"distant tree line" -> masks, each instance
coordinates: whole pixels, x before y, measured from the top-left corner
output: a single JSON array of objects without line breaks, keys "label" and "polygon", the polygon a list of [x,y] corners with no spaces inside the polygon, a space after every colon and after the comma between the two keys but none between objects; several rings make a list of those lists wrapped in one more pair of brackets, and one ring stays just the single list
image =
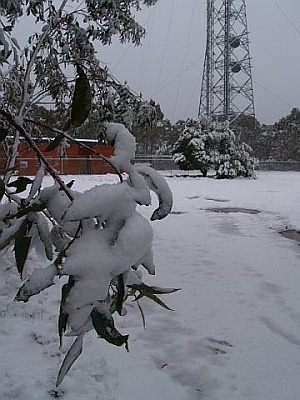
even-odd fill
[{"label": "distant tree line", "polygon": [[[251,116],[240,116],[230,127],[236,138],[236,142],[245,143],[249,145],[253,150],[253,156],[260,160],[293,161],[300,161],[300,109],[293,108],[290,114],[282,118],[277,122],[272,125],[266,125],[262,124],[255,118]],[[175,144],[186,127],[189,121],[179,120],[174,124],[169,120],[165,118],[159,104],[151,100],[150,105],[156,109],[156,119],[150,123],[142,126],[138,123],[133,122],[131,129],[136,139],[137,147],[137,154],[166,154],[171,155],[174,149]],[[101,129],[102,123],[96,112],[91,114],[84,124],[75,130],[77,138],[93,138],[102,141]],[[55,127],[61,126],[60,116],[56,112],[41,105],[42,106],[35,106],[35,113],[42,123]],[[51,137],[54,134],[45,130],[38,130],[34,135]],[[1,122],[0,118],[0,131],[2,131]]]}]

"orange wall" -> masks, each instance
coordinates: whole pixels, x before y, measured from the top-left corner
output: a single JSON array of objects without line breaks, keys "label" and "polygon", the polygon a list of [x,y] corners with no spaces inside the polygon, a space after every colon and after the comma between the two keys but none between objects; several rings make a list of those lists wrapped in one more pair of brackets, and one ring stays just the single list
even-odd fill
[{"label": "orange wall", "polygon": [[[66,148],[64,156],[60,157],[60,146],[51,151],[45,153],[48,143],[41,143],[38,146],[46,158],[57,171],[62,174],[96,174],[115,173],[111,166],[94,153],[90,152],[85,148],[83,148],[76,144],[71,144],[70,147]],[[19,156],[17,162],[17,169],[20,175],[34,175],[37,171],[39,167],[39,163],[33,150],[25,143],[21,143],[19,147]],[[113,154],[113,148],[111,147],[101,145],[89,144],[89,146],[95,151],[108,158]]]}]

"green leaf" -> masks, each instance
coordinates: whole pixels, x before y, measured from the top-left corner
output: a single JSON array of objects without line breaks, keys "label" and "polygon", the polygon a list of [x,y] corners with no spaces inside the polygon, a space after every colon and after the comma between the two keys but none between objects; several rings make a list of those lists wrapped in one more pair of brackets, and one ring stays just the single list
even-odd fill
[{"label": "green leaf", "polygon": [[173,293],[181,289],[170,288],[166,288],[152,287],[147,285],[143,283],[144,284],[136,285],[131,285],[129,286],[134,292],[138,290],[139,294],[135,299],[134,301],[139,301],[142,297],[146,297],[152,300],[159,305],[164,308],[171,311],[175,311],[169,307],[160,299],[155,295],[158,294],[166,294]]},{"label": "green leaf", "polygon": [[32,183],[33,181],[32,179],[25,177],[18,177],[18,179],[17,180],[12,182],[7,185],[9,187],[15,187],[16,189],[15,193],[20,193],[26,190],[27,189],[27,185]]},{"label": "green leaf", "polygon": [[71,189],[75,181],[73,180],[72,180],[66,184],[67,187]]},{"label": "green leaf", "polygon": [[62,286],[61,298],[59,315],[58,322],[58,329],[60,341],[60,347],[62,344],[62,338],[67,326],[68,319],[68,315],[65,311],[65,303],[70,291],[73,286],[75,282],[73,278],[70,275],[68,282]]},{"label": "green leaf", "polygon": [[124,300],[125,292],[124,281],[123,276],[122,274],[118,276],[117,292],[116,303],[116,311],[120,314],[118,315],[122,315],[122,309]]},{"label": "green leaf", "polygon": [[70,348],[65,357],[59,371],[56,383],[56,387],[58,387],[62,382],[65,376],[68,372],[73,364],[81,354],[82,353],[82,349],[84,333],[81,333],[76,339]]},{"label": "green leaf", "polygon": [[71,124],[73,128],[76,128],[83,124],[83,123],[87,118],[89,114],[91,107],[91,91],[89,81],[83,69],[77,64],[77,72],[78,76],[76,80],[74,94],[71,109]]},{"label": "green leaf", "polygon": [[63,135],[58,135],[55,139],[50,141],[50,143],[46,149],[45,148],[45,152],[49,152],[53,150],[59,146],[64,137]]},{"label": "green leaf", "polygon": [[27,236],[17,236],[15,240],[15,248],[14,246],[15,257],[17,268],[19,272],[21,277],[23,272],[24,267],[28,254],[32,238]]},{"label": "green leaf", "polygon": [[112,317],[108,318],[108,316],[100,313],[95,308],[91,313],[92,322],[95,329],[99,336],[108,342],[116,346],[121,346],[124,344],[127,351],[128,351],[128,339],[129,335],[124,335],[126,336],[121,335],[118,331],[114,326],[114,322]]},{"label": "green leaf", "polygon": [[4,181],[0,178],[0,201],[1,201],[5,193],[5,185]]},{"label": "green leaf", "polygon": [[153,292],[151,293],[158,294],[168,294],[176,292],[182,289],[176,288],[162,288],[154,286],[148,286],[148,288]]}]

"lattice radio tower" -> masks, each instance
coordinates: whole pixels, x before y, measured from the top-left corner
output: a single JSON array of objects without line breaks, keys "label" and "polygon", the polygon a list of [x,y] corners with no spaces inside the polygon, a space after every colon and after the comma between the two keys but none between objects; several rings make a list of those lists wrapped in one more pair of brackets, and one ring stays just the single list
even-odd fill
[{"label": "lattice radio tower", "polygon": [[247,26],[246,5],[244,0],[207,0],[207,41],[200,99],[198,116],[209,121],[222,121],[227,120],[231,123],[242,115],[255,116],[251,67],[251,62],[249,46],[249,34]]}]

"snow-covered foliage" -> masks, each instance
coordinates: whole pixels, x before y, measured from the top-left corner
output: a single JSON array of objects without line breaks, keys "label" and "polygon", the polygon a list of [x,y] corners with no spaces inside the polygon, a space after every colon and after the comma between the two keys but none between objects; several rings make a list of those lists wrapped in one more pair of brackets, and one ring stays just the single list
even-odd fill
[{"label": "snow-covered foliage", "polygon": [[257,161],[251,154],[252,150],[250,146],[245,143],[236,143],[235,133],[229,127],[228,122],[220,123],[206,123],[199,121],[189,120],[184,130],[180,136],[174,147],[173,154],[174,161],[184,170],[200,170],[205,177],[209,170],[215,170],[215,174],[216,178],[234,178],[239,176],[252,178]]},{"label": "snow-covered foliage", "polygon": [[[115,142],[115,151],[110,161],[116,168],[126,173],[127,178],[118,183],[97,186],[82,193],[73,191],[66,187],[67,193],[56,184],[40,189],[33,195],[31,190],[26,198],[18,197],[6,188],[3,180],[1,180],[1,198],[5,195],[10,201],[5,201],[0,206],[0,249],[14,251],[19,274],[27,279],[16,294],[15,300],[26,302],[34,295],[53,285],[58,277],[67,277],[69,281],[63,286],[58,329],[61,341],[66,328],[68,336],[77,336],[62,365],[57,380],[57,386],[61,383],[66,373],[81,352],[83,337],[86,332],[93,329],[105,340],[115,345],[128,347],[128,335],[121,335],[115,327],[112,315],[116,310],[120,315],[125,314],[123,303],[129,295],[137,297],[148,296],[161,305],[168,307],[155,295],[174,292],[176,289],[167,289],[151,288],[143,283],[141,272],[137,269],[142,265],[150,275],[155,274],[152,252],[153,231],[149,221],[138,212],[137,205],[151,205],[150,189],[154,191],[158,199],[158,207],[152,215],[151,220],[162,219],[168,215],[172,207],[172,194],[167,183],[156,171],[145,165],[132,165],[129,160],[134,156],[135,140],[128,130],[118,122],[105,124],[107,138]],[[30,274],[27,268],[28,255],[42,243],[44,247],[44,255],[51,261],[47,267],[36,269]],[[40,173],[34,180],[28,180],[22,189],[35,187],[37,180],[41,184]],[[22,182],[19,178],[13,182],[17,193]],[[53,256],[55,249],[56,253],[55,261]]]}]

